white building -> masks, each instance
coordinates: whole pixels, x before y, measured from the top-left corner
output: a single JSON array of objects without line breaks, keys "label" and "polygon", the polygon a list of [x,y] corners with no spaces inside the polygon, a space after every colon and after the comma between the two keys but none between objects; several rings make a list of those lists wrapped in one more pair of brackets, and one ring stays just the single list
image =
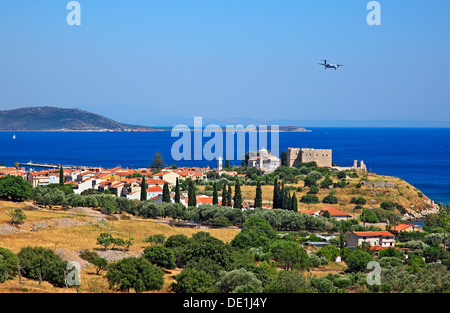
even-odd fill
[{"label": "white building", "polygon": [[272,172],[281,165],[281,160],[277,157],[268,153],[267,149],[262,148],[257,152],[257,156],[256,156],[249,158],[248,162],[248,166],[257,168],[265,172]]},{"label": "white building", "polygon": [[364,241],[371,245],[369,246],[376,247],[395,247],[395,236],[391,233],[387,231],[356,231],[348,234],[347,237],[347,246],[350,248],[354,248],[361,245]]}]

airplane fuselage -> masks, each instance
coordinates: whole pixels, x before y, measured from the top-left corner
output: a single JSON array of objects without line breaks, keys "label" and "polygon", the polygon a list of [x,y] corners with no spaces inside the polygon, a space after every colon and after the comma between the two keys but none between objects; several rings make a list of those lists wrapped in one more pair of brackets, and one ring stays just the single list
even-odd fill
[{"label": "airplane fuselage", "polygon": [[317,63],[320,65],[324,66],[324,69],[331,68],[337,70],[338,67],[343,66],[340,64],[333,64],[327,63],[327,60],[321,60],[325,62],[323,63]]},{"label": "airplane fuselage", "polygon": [[336,69],[339,67],[337,65],[331,64],[324,64],[325,68],[325,69],[329,68],[333,68]]}]

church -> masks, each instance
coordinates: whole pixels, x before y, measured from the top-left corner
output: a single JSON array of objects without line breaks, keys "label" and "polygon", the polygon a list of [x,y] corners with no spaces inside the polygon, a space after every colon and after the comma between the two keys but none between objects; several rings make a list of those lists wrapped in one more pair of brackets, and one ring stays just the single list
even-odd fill
[{"label": "church", "polygon": [[258,149],[257,155],[249,158],[247,164],[249,167],[253,167],[257,168],[266,173],[268,173],[272,172],[281,165],[281,160],[277,157],[273,155],[269,154],[268,150],[267,150],[263,148],[259,150]]}]

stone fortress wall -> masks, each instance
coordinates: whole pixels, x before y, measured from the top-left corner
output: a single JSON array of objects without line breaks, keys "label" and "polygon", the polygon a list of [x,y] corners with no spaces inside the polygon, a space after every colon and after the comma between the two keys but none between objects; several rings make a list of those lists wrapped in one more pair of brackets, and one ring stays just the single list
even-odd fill
[{"label": "stone fortress wall", "polygon": [[295,167],[298,163],[316,162],[317,166],[322,167],[332,167],[332,149],[323,149],[301,148],[288,148],[288,167]]},{"label": "stone fortress wall", "polygon": [[361,159],[359,166],[357,160],[353,160],[353,166],[349,167],[333,166],[332,159],[332,149],[323,149],[301,148],[294,148],[288,147],[288,167],[294,167],[300,163],[316,162],[317,166],[322,167],[329,167],[333,169],[338,171],[353,170],[358,172],[363,171],[367,171],[367,167]]}]

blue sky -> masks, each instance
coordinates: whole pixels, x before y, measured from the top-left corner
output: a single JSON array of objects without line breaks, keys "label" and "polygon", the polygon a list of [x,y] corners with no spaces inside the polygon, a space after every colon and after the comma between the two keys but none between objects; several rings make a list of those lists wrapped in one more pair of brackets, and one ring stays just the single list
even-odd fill
[{"label": "blue sky", "polygon": [[[366,22],[368,0],[307,0],[303,1],[231,0],[139,0],[127,1],[79,0],[81,7],[81,26],[69,26],[66,22],[68,0],[22,1],[0,0],[0,110],[32,106],[52,106],[82,109],[101,114],[121,122],[146,125],[172,126],[177,123],[193,121],[193,116],[201,116],[206,120],[229,122],[238,120],[275,121],[282,122],[300,121],[307,125],[317,120],[319,126],[327,126],[329,121],[391,120],[444,122],[450,125],[450,0],[421,1],[380,0],[382,26],[369,26]],[[324,69],[317,64],[323,58],[346,65],[337,71]]]}]

